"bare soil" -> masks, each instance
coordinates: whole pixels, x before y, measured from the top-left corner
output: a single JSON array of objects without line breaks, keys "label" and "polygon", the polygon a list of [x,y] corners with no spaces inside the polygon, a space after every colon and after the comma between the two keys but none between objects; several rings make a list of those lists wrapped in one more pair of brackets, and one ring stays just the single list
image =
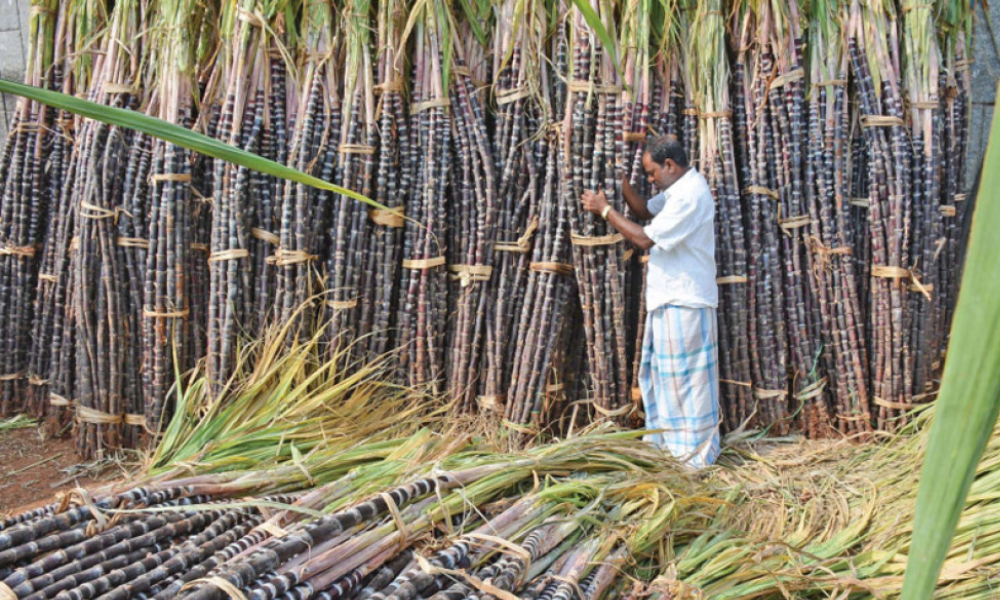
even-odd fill
[{"label": "bare soil", "polygon": [[122,472],[105,464],[82,463],[76,453],[75,442],[72,436],[55,437],[48,434],[44,428],[31,427],[0,432],[0,518],[53,502],[60,491],[89,486],[122,477]]}]

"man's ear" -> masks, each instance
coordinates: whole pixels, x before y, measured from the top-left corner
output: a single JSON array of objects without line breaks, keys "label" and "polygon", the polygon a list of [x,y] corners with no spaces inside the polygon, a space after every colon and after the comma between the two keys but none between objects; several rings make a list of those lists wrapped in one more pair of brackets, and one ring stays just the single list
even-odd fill
[{"label": "man's ear", "polygon": [[673,173],[677,166],[675,162],[672,159],[668,158],[664,162],[664,169],[669,173]]}]

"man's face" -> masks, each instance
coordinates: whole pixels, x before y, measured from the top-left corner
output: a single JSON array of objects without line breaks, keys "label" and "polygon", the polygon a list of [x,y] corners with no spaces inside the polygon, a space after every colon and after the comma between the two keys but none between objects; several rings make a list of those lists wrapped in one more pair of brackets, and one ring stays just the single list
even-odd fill
[{"label": "man's face", "polygon": [[642,159],[644,169],[647,175],[648,181],[657,189],[662,191],[670,187],[680,176],[680,169],[672,159],[667,159],[663,165],[658,164],[652,159],[650,154],[645,152]]}]

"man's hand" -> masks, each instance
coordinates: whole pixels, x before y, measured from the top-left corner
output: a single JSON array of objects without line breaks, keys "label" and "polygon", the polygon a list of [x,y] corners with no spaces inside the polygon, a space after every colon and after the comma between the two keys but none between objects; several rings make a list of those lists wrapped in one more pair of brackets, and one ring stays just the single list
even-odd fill
[{"label": "man's hand", "polygon": [[590,190],[586,190],[581,198],[581,202],[584,209],[599,216],[604,209],[609,203],[603,191],[596,193]]}]

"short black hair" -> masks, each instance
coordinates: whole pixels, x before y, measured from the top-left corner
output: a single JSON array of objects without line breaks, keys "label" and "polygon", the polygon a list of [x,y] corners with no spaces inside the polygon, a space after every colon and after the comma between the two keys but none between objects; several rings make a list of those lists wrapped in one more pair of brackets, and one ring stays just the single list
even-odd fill
[{"label": "short black hair", "polygon": [[675,135],[661,135],[648,142],[646,146],[646,150],[650,155],[651,159],[658,164],[664,165],[667,159],[672,159],[679,167],[688,167],[688,158],[683,146]]}]

